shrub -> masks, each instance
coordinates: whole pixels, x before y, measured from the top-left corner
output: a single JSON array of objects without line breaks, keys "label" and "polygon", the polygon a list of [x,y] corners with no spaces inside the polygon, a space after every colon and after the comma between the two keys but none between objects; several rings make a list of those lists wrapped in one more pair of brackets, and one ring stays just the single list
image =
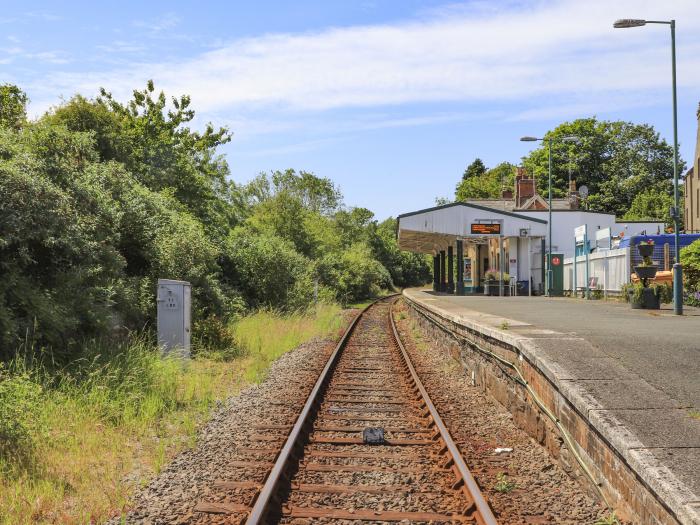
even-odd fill
[{"label": "shrub", "polygon": [[320,283],[335,292],[336,300],[344,304],[352,303],[378,294],[382,288],[392,288],[391,276],[384,266],[372,257],[369,247],[363,243],[358,243],[339,253],[331,253],[322,258],[318,263],[317,271]]},{"label": "shrub", "polygon": [[700,240],[697,240],[692,243],[681,250],[681,259],[683,267],[683,273],[685,293],[685,300],[689,305],[696,306],[700,306]]},{"label": "shrub", "polygon": [[247,228],[238,228],[231,233],[223,263],[224,274],[231,287],[240,290],[248,306],[252,308],[277,308],[289,311],[306,307],[312,301],[313,287],[309,271],[309,260],[295,250],[292,243],[269,233],[255,233]]}]

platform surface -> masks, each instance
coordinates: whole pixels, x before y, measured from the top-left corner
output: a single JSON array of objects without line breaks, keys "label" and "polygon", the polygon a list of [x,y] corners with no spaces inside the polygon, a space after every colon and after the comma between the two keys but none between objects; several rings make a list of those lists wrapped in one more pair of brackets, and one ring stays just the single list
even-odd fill
[{"label": "platform surface", "polygon": [[700,523],[700,308],[687,308],[684,316],[675,316],[669,305],[658,311],[632,310],[626,303],[564,298],[522,297],[455,296],[417,289],[404,290],[407,297],[455,321],[512,344],[530,356],[541,370],[608,440],[638,473],[685,523]]}]

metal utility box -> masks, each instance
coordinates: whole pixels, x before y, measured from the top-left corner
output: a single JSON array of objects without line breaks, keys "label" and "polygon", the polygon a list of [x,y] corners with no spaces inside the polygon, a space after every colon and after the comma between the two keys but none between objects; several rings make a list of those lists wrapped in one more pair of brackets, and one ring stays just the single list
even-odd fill
[{"label": "metal utility box", "polygon": [[547,269],[552,269],[552,282],[550,286],[551,294],[553,296],[563,296],[563,284],[564,280],[563,267],[564,255],[560,253],[553,253],[548,256],[552,259],[547,261]]},{"label": "metal utility box", "polygon": [[188,357],[190,350],[191,322],[191,286],[189,282],[164,279],[159,279],[157,294],[157,319],[158,343],[167,353],[177,351]]}]

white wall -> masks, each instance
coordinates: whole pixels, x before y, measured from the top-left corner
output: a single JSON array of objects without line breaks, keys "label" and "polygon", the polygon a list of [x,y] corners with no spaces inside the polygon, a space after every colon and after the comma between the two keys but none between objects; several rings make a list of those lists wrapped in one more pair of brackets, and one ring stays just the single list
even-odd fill
[{"label": "white wall", "polygon": [[[399,231],[404,230],[460,236],[471,236],[471,224],[481,221],[502,221],[502,235],[506,237],[519,236],[519,228],[529,228],[529,235],[534,236],[546,235],[546,224],[511,216],[497,211],[483,210],[465,205],[463,206],[453,206],[424,212],[399,218]],[[546,216],[534,216],[533,218],[546,221]],[[492,238],[498,238],[497,234]]]},{"label": "white wall", "polygon": [[[644,230],[650,235],[656,234],[663,229],[663,223],[655,222],[636,223],[632,222],[616,222],[615,215],[592,212],[587,212],[583,210],[571,211],[556,211],[552,212],[552,253],[563,253],[565,257],[572,257],[574,253],[574,231],[576,227],[587,224],[589,241],[595,241],[595,232],[600,229],[611,228],[612,236],[618,236],[621,232],[626,237],[639,234]],[[518,214],[547,220],[548,216],[547,211],[519,211]]]},{"label": "white wall", "polygon": [[[630,282],[630,248],[608,250],[590,254],[588,258],[588,277],[598,277],[598,288],[605,291],[620,292],[622,285]],[[583,254],[576,258],[576,288],[586,288],[586,258]],[[564,290],[572,290],[573,280],[573,268],[574,258],[564,258],[563,270],[564,274]]]}]

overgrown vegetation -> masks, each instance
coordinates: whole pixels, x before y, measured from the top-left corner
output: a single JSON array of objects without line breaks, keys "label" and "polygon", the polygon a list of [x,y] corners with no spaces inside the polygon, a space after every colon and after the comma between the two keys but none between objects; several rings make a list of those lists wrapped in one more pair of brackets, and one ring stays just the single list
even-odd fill
[{"label": "overgrown vegetation", "polygon": [[[319,284],[319,297],[346,303],[364,298],[381,288],[419,284],[428,280],[429,270],[424,257],[400,252],[396,244],[393,218],[379,224],[368,209],[343,207],[341,191],[328,179],[290,169],[261,175],[244,186],[229,180],[228,164],[216,150],[232,138],[229,130],[207,125],[202,133],[188,127],[195,115],[187,95],[169,100],[149,82],[145,90],[135,92],[128,103],[120,103],[104,90],[95,100],[76,96],[32,123],[25,118],[26,95],[14,86],[2,86],[0,121],[0,261],[4,278],[0,284],[0,342],[3,359],[11,359],[17,347],[28,339],[35,347],[50,347],[55,358],[67,361],[78,357],[84,340],[151,326],[155,315],[155,280],[164,277],[189,281],[193,284],[194,341],[214,345],[215,324],[221,325],[250,309],[265,308],[292,311],[305,308],[314,301],[314,282]],[[197,333],[206,327],[209,335]]]},{"label": "overgrown vegetation", "polygon": [[[190,127],[195,115],[187,95],[169,99],[150,82],[124,104],[103,89],[94,100],[78,95],[31,122],[26,117],[27,96],[16,86],[0,85],[0,334],[0,523],[89,523],[102,521],[124,507],[133,487],[161,468],[174,451],[193,442],[196,427],[218,399],[226,398],[244,383],[261,379],[272,360],[311,337],[335,333],[341,324],[340,305],[363,301],[383,289],[420,284],[429,280],[426,258],[401,252],[396,244],[394,219],[378,222],[369,209],[345,207],[339,190],[329,179],[292,169],[263,173],[246,185],[231,182],[227,163],[217,150],[231,139],[231,131],[208,124],[199,132]],[[154,343],[155,292],[158,277],[192,282],[193,361],[164,358]]]},{"label": "overgrown vegetation", "polygon": [[191,361],[167,358],[154,351],[151,342],[141,337],[115,346],[98,342],[85,346],[83,358],[59,367],[46,355],[23,352],[0,367],[0,525],[20,525],[34,523],[100,523],[125,508],[134,489],[160,470],[177,451],[194,443],[196,430],[218,400],[223,400],[249,382],[261,379],[270,363],[286,351],[314,337],[336,336],[343,325],[338,306],[321,304],[311,312],[285,315],[266,310],[245,317],[230,327],[236,344],[228,352],[210,352]]}]

